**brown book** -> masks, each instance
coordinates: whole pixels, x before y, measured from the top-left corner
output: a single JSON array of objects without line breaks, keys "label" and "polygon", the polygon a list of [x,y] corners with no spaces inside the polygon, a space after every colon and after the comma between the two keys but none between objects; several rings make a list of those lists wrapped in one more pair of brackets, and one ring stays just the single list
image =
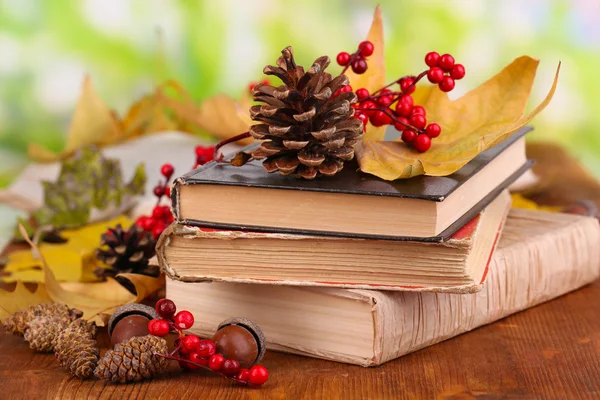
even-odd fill
[{"label": "brown book", "polygon": [[266,173],[260,162],[254,161],[240,167],[212,162],[177,179],[171,190],[173,212],[177,221],[182,224],[234,230],[247,230],[286,233],[402,240],[442,241],[447,239],[476,215],[500,193],[526,171],[531,165],[526,159],[524,136],[531,128],[526,127],[503,142],[480,154],[454,174],[445,177],[419,176],[407,180],[385,181],[374,176],[358,172],[356,165],[346,165],[342,172],[332,177],[308,181],[292,177]]},{"label": "brown book", "polygon": [[510,195],[505,190],[486,209],[456,232],[448,240],[438,243],[329,237],[253,232],[217,230],[173,224],[162,234],[157,246],[157,257],[162,268],[170,278],[189,282],[207,280],[284,285],[328,286],[371,289],[469,292],[479,290],[485,279],[491,257],[499,237],[511,203]]},{"label": "brown book", "polygon": [[481,292],[469,294],[414,292],[397,292],[366,290],[224,283],[190,283],[167,279],[167,295],[175,301],[179,308],[189,310],[197,316],[192,332],[210,338],[220,322],[234,316],[247,317],[257,322],[265,332],[270,349],[365,366],[374,366],[458,335],[574,290],[597,279],[600,275],[600,227],[596,219],[568,214],[554,214],[536,211],[512,209],[497,249],[493,257],[488,278]]}]

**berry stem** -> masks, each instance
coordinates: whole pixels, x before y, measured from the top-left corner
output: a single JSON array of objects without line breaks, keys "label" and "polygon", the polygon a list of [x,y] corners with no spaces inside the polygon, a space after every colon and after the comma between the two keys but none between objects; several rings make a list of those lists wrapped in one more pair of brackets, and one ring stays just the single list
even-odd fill
[{"label": "berry stem", "polygon": [[220,148],[227,144],[239,141],[240,140],[250,137],[250,133],[249,132],[245,132],[235,136],[225,139],[214,146],[214,160],[217,162],[223,162],[224,155],[219,152]]},{"label": "berry stem", "polygon": [[400,124],[404,126],[405,128],[413,130],[420,133],[422,133],[425,131],[423,129],[419,129],[409,124],[407,124],[397,119],[396,115],[392,113],[390,113],[388,108],[386,107],[370,108],[364,108],[356,107],[355,110],[362,111],[381,111],[389,117],[395,122]]}]

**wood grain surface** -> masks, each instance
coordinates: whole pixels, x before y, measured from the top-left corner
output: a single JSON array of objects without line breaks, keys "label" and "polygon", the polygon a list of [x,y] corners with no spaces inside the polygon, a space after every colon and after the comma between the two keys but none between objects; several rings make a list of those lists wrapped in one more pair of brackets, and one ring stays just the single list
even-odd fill
[{"label": "wood grain surface", "polygon": [[[126,385],[115,385],[96,380],[82,381],[70,377],[55,361],[53,356],[33,353],[20,337],[0,333],[0,399],[79,399],[83,398],[150,399],[190,398],[195,399],[345,399],[355,398],[374,399],[600,399],[600,280],[575,292],[495,323],[406,356],[376,368],[365,368],[273,352],[268,352],[263,364],[269,368],[272,377],[262,389],[245,389],[206,372],[183,373],[174,365],[167,375],[153,381]],[[564,205],[586,198],[600,204],[600,189],[596,181],[583,171],[558,147],[545,144],[529,145],[530,154],[542,155],[535,170],[543,179],[540,188],[531,191],[530,196],[545,204]],[[101,332],[100,343],[105,350],[108,346],[106,332]],[[553,167],[558,158],[563,166],[562,170]]]}]

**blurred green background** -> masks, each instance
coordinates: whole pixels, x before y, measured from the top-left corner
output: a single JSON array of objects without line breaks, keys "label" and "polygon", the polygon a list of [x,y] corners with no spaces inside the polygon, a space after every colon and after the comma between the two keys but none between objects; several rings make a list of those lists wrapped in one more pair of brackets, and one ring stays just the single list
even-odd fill
[{"label": "blurred green background", "polygon": [[[298,62],[308,64],[323,53],[334,57],[340,50],[352,51],[368,30],[377,0],[309,0],[297,1],[255,0],[170,0],[0,0],[0,185],[5,184],[26,161],[27,142],[32,141],[60,151],[84,75],[90,73],[96,87],[107,104],[121,113],[138,97],[153,90],[154,86],[168,78],[177,79],[198,101],[221,91],[238,97],[251,81],[260,80],[262,67],[275,61],[282,47],[293,44]],[[600,66],[600,0],[441,0],[419,1],[380,1],[386,25],[387,72],[389,79],[424,70],[423,56],[429,51],[449,52],[467,68],[467,77],[457,85],[454,95],[461,95],[486,80],[519,55],[526,54],[542,59],[531,103],[540,101],[549,88],[557,63],[563,61],[559,88],[551,104],[534,122],[536,130],[530,139],[547,139],[561,142],[596,175],[600,177],[600,114],[599,105],[600,81],[597,77]]]}]

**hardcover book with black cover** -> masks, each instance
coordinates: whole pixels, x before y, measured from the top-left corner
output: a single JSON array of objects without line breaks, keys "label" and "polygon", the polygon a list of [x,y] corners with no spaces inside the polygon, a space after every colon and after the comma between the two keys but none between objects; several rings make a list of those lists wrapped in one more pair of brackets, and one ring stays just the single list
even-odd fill
[{"label": "hardcover book with black cover", "polygon": [[171,195],[175,219],[181,224],[227,229],[348,237],[440,242],[446,240],[462,226],[475,216],[531,166],[531,162],[526,159],[524,135],[533,129],[527,126],[503,142],[480,154],[457,172],[446,177],[420,176],[405,180],[388,181],[357,171],[357,166],[350,163],[336,176],[309,181],[268,173],[257,160],[240,167],[211,162],[177,179],[173,185]]}]

